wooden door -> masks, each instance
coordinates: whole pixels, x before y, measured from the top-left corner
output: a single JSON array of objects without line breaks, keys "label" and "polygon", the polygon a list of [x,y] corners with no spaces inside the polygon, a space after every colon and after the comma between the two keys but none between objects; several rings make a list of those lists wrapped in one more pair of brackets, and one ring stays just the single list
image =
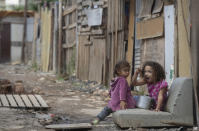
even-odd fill
[{"label": "wooden door", "polygon": [[90,48],[89,66],[89,80],[94,81],[98,81],[96,82],[102,83],[104,80],[104,73],[105,67],[104,69],[105,61],[105,39],[98,39],[92,38],[91,40],[92,42]]},{"label": "wooden door", "polygon": [[1,24],[0,25],[0,63],[7,62],[11,61],[10,60],[11,48],[10,33],[10,23],[3,23]]},{"label": "wooden door", "polygon": [[77,75],[79,79],[84,80],[88,80],[89,76],[89,65],[90,61],[89,63],[90,57],[90,48],[91,44],[88,39],[89,36],[80,35],[79,37],[78,52],[78,60]]}]

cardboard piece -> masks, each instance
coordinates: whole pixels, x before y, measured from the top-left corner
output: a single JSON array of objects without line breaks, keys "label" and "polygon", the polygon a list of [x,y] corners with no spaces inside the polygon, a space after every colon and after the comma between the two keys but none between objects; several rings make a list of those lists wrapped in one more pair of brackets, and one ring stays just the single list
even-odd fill
[{"label": "cardboard piece", "polygon": [[164,25],[164,21],[163,17],[157,17],[159,18],[155,18],[144,21],[138,22],[136,24],[137,29],[136,32],[136,38],[138,39],[142,39],[151,38],[158,37],[163,35],[164,27],[163,29]]}]

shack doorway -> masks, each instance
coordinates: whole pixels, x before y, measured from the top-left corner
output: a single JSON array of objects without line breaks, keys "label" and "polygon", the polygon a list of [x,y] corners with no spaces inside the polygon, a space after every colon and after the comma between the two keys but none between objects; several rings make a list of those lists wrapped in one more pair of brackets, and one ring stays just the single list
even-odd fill
[{"label": "shack doorway", "polygon": [[9,62],[10,60],[11,49],[10,34],[10,23],[1,23],[0,26],[0,63],[2,63]]}]

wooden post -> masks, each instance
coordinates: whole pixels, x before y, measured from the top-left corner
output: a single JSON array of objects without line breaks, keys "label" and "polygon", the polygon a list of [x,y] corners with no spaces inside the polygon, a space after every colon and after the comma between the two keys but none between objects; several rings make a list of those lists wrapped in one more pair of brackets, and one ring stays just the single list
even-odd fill
[{"label": "wooden post", "polygon": [[[133,51],[134,43],[134,27],[135,23],[134,22],[135,6],[135,0],[131,0],[130,3],[130,14],[129,23],[129,27],[128,42],[128,47],[126,57],[127,61],[130,63],[131,67],[131,72],[133,72],[132,70],[133,64],[131,63],[133,63],[132,59],[133,61],[133,57],[134,49]],[[130,83],[132,75],[131,73],[127,79],[128,82]]]},{"label": "wooden post", "polygon": [[57,56],[57,38],[58,34],[57,36],[58,26],[58,20],[57,22],[58,17],[57,14],[58,10],[57,3],[55,3],[54,6],[54,27],[53,31],[54,29],[53,34],[53,72],[56,73],[57,71],[57,58],[56,60]]},{"label": "wooden post", "polygon": [[25,0],[24,14],[24,23],[23,36],[22,47],[21,58],[21,62],[24,63],[25,61],[25,49],[26,39],[26,35],[27,21],[27,17],[26,19],[27,15],[27,1],[29,0]]},{"label": "wooden post", "polygon": [[32,48],[32,64],[36,64],[36,56],[37,52],[36,54],[37,49],[36,51],[37,47],[37,40],[38,28],[39,22],[38,24],[39,14],[37,13],[35,13],[34,18],[34,34]]},{"label": "wooden post", "polygon": [[59,21],[59,29],[58,44],[58,75],[60,75],[61,74],[62,62],[61,63],[62,59],[62,0],[59,0],[59,19],[58,17]]},{"label": "wooden post", "polygon": [[190,2],[190,6],[191,24],[191,45],[190,47],[191,51],[191,56],[192,72],[193,82],[194,88],[195,104],[195,113],[197,128],[199,125],[199,105],[198,101],[199,95],[199,79],[198,75],[199,69],[199,62],[198,57],[199,53],[199,44],[198,46],[199,40],[199,36],[198,38],[199,32],[199,18],[198,14],[199,8],[198,9],[199,1],[195,0],[191,0]]}]

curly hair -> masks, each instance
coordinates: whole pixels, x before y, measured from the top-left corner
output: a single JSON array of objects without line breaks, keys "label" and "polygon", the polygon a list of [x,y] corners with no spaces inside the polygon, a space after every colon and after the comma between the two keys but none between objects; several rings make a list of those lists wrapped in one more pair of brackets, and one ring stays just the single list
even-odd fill
[{"label": "curly hair", "polygon": [[159,63],[152,61],[147,61],[143,64],[142,69],[142,76],[144,76],[144,70],[146,66],[148,66],[152,67],[152,68],[154,72],[155,82],[157,82],[165,79],[166,78],[164,69],[163,68]]},{"label": "curly hair", "polygon": [[114,77],[119,75],[118,72],[119,71],[122,69],[128,67],[126,68],[130,68],[130,64],[125,60],[120,60],[122,61],[117,62],[114,69],[114,74],[113,72]]}]

